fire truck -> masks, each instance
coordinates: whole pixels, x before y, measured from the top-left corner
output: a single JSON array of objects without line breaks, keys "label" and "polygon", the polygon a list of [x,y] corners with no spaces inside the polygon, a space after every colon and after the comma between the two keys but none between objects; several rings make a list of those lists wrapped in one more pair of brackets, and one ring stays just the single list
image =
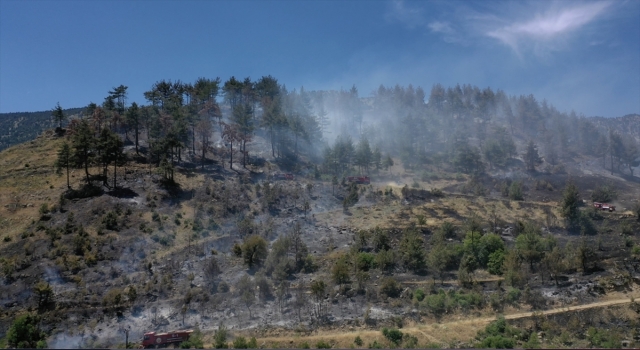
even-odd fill
[{"label": "fire truck", "polygon": [[193,330],[179,330],[176,331],[161,333],[152,332],[144,333],[141,346],[143,348],[152,348],[165,347],[169,344],[178,344],[188,340],[189,337]]},{"label": "fire truck", "polygon": [[275,180],[294,180],[294,175],[289,173],[276,173],[272,175],[272,178]]},{"label": "fire truck", "polygon": [[605,211],[614,212],[616,207],[607,203],[594,202],[593,204],[595,208]]},{"label": "fire truck", "polygon": [[347,176],[347,181],[352,183],[361,184],[370,184],[370,178],[367,176],[349,176],[348,178]]}]

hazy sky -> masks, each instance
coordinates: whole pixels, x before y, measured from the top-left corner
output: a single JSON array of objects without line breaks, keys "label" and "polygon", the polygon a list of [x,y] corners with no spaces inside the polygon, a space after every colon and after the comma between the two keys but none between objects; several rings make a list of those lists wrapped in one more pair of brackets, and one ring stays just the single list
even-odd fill
[{"label": "hazy sky", "polygon": [[348,89],[355,83],[362,96],[367,96],[381,84],[422,86],[428,93],[435,82],[450,87],[458,83],[503,90],[508,94],[533,94],[540,100],[545,98],[562,111],[574,110],[585,115],[617,116],[640,112],[640,1],[478,1],[292,1],[106,1],[66,1],[0,0],[0,112],[50,110],[59,101],[64,108],[85,106],[90,102],[101,103],[111,88],[123,84],[129,87],[129,102],[146,103],[142,94],[158,80],[167,79],[191,82],[200,77],[227,79],[232,76],[258,78],[270,74],[290,88],[321,89]]}]

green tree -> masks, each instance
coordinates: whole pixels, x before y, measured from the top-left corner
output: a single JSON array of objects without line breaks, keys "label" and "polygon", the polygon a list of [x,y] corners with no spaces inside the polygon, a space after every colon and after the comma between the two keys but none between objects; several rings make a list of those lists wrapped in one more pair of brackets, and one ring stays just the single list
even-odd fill
[{"label": "green tree", "polygon": [[540,233],[540,229],[532,224],[525,224],[525,231],[516,238],[515,248],[521,258],[529,263],[531,271],[533,269],[533,265],[541,260],[544,255],[544,247]]},{"label": "green tree", "polygon": [[132,126],[134,130],[135,142],[136,154],[139,155],[139,131],[141,124],[141,115],[140,110],[136,102],[133,102],[126,112],[126,120],[128,125]]},{"label": "green tree", "polygon": [[90,184],[90,176],[88,168],[94,157],[94,149],[96,142],[93,132],[91,128],[86,120],[81,120],[74,132],[71,141],[71,146],[73,149],[73,159],[76,166],[83,167],[85,171],[86,179],[86,183]]},{"label": "green tree", "polygon": [[493,139],[488,139],[485,143],[483,150],[484,155],[491,168],[496,165],[499,166],[504,165],[507,158],[507,155],[502,148],[497,140]]},{"label": "green tree", "polygon": [[123,143],[118,135],[108,129],[103,129],[100,136],[99,147],[102,153],[101,154],[102,163],[105,168],[105,177],[106,175],[106,167],[113,162],[114,169],[113,170],[113,189],[116,190],[117,180],[117,166],[124,164],[125,156],[123,152]]},{"label": "green tree", "polygon": [[215,332],[214,337],[214,345],[213,343],[214,348],[219,349],[224,349],[228,348],[228,345],[226,341],[227,340],[228,332],[227,328],[226,328],[222,322],[220,322],[218,328]]},{"label": "green tree", "polygon": [[66,116],[65,116],[62,108],[58,102],[56,106],[52,111],[52,116],[54,120],[54,121],[58,123],[58,128],[61,129],[62,121],[66,120]]},{"label": "green tree", "polygon": [[253,235],[246,238],[242,246],[242,252],[244,260],[248,267],[251,268],[255,266],[261,266],[266,258],[268,254],[267,246],[267,242],[261,237],[257,235]]},{"label": "green tree", "polygon": [[478,149],[467,144],[462,144],[457,148],[452,162],[456,169],[464,173],[469,174],[481,174],[484,170],[484,165],[482,162],[480,153]]},{"label": "green tree", "polygon": [[523,200],[524,198],[523,194],[522,183],[519,181],[513,181],[509,187],[508,191],[509,193],[509,198],[512,200]]},{"label": "green tree", "polygon": [[360,140],[356,148],[355,157],[355,165],[359,166],[362,174],[363,169],[365,172],[368,171],[369,167],[373,160],[373,154],[370,147],[369,143],[367,139],[363,137]]},{"label": "green tree", "polygon": [[339,285],[342,285],[349,282],[349,268],[345,257],[341,257],[332,267],[332,278],[334,282]]},{"label": "green tree", "polygon": [[388,329],[383,327],[382,332],[383,336],[389,340],[394,346],[398,346],[401,342],[403,337],[403,333],[399,330],[395,328]]},{"label": "green tree", "polygon": [[571,227],[575,227],[579,222],[580,214],[579,209],[580,201],[580,194],[578,189],[574,182],[569,181],[563,193],[563,197],[561,205],[561,214],[568,222]]},{"label": "green tree", "polygon": [[44,282],[38,282],[34,288],[34,292],[38,299],[38,309],[42,310],[44,308],[53,302],[54,294],[53,290],[49,284]]},{"label": "green tree", "polygon": [[425,270],[427,266],[427,261],[426,252],[424,246],[424,242],[417,229],[408,229],[404,234],[400,244],[400,251],[402,262],[406,267],[415,272],[419,272]]},{"label": "green tree", "polygon": [[535,171],[535,166],[542,164],[542,159],[539,154],[538,149],[534,142],[530,140],[527,145],[526,151],[523,155],[523,159],[525,164],[528,171]]},{"label": "green tree", "polygon": [[25,314],[16,318],[10,327],[6,335],[9,346],[19,348],[46,348],[47,346],[45,340],[46,335],[40,330],[38,326],[40,319],[37,315]]},{"label": "green tree", "polygon": [[64,142],[59,149],[57,155],[58,157],[55,164],[57,172],[60,174],[63,168],[67,169],[66,170],[67,186],[70,190],[69,167],[71,166],[71,162],[72,154],[71,149],[68,143]]}]

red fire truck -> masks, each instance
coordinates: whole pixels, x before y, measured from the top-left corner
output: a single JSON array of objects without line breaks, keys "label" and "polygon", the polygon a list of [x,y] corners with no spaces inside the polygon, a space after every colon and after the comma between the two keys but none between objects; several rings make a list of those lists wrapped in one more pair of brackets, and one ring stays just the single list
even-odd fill
[{"label": "red fire truck", "polygon": [[276,173],[272,175],[272,176],[274,180],[294,180],[294,175],[290,173]]},{"label": "red fire truck", "polygon": [[347,176],[347,181],[350,182],[358,184],[370,184],[370,178],[367,176],[349,176],[348,178]]},{"label": "red fire truck", "polygon": [[616,207],[607,203],[594,202],[593,204],[595,208],[605,211],[607,211],[611,212],[615,211]]},{"label": "red fire truck", "polygon": [[153,348],[164,347],[169,344],[176,343],[178,344],[184,341],[187,341],[189,337],[193,330],[180,330],[176,331],[161,333],[149,332],[144,334],[142,341],[142,348]]}]

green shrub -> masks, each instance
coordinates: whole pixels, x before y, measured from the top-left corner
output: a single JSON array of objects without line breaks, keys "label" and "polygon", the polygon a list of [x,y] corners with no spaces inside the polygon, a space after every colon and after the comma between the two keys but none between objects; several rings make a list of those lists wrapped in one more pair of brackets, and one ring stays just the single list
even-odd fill
[{"label": "green shrub", "polygon": [[414,293],[414,298],[419,302],[423,301],[425,297],[425,294],[423,290],[421,289],[417,289]]},{"label": "green shrub", "polygon": [[305,341],[306,342],[301,343],[299,346],[299,348],[304,349],[310,349],[310,347],[309,343]]},{"label": "green shrub", "polygon": [[114,211],[110,211],[102,218],[102,223],[106,229],[114,231],[118,230],[118,219],[117,215]]},{"label": "green shrub", "polygon": [[618,335],[618,334],[612,331],[604,329],[599,329],[592,327],[590,327],[587,332],[587,338],[593,347],[608,348],[621,348],[622,344]]},{"label": "green shrub", "polygon": [[366,271],[367,271],[375,266],[375,255],[371,253],[363,252],[357,254],[356,261],[356,266],[359,270]]},{"label": "green shrub", "polygon": [[591,196],[592,201],[599,202],[609,202],[617,198],[617,191],[613,187],[613,186],[609,184],[604,184],[606,185],[601,185],[595,188],[592,193]]},{"label": "green shrub", "polygon": [[236,349],[246,349],[248,348],[248,344],[245,338],[241,336],[235,338],[233,342],[233,348]]},{"label": "green shrub", "polygon": [[374,342],[369,344],[368,347],[370,349],[381,349],[386,348],[381,344],[376,341],[378,340],[374,340]]},{"label": "green shrub", "polygon": [[10,347],[25,348],[46,348],[47,346],[45,339],[47,335],[39,329],[38,326],[40,319],[37,315],[26,314],[17,317],[11,325],[6,335],[7,341]]},{"label": "green shrub", "polygon": [[439,317],[444,314],[447,310],[447,298],[445,293],[441,290],[439,293],[431,295],[426,296],[422,304],[428,311],[437,317]]},{"label": "green shrub", "polygon": [[519,301],[521,297],[522,293],[519,289],[511,287],[509,287],[505,296],[505,301],[510,304],[512,305],[516,305]]},{"label": "green shrub", "polygon": [[513,181],[509,187],[508,194],[509,192],[509,198],[512,200],[523,200],[524,198],[523,192],[522,183],[518,181]]},{"label": "green shrub", "polygon": [[477,337],[480,341],[476,345],[476,347],[483,348],[513,348],[516,344],[515,338],[519,338],[521,336],[521,332],[515,328],[507,325],[506,320],[501,315],[497,320],[492,322],[483,330],[479,331]]},{"label": "green shrub", "polygon": [[489,255],[489,259],[487,264],[487,268],[490,273],[496,275],[502,275],[503,269],[503,264],[505,259],[505,255],[503,250],[499,250],[494,252]]},{"label": "green shrub", "polygon": [[396,346],[398,346],[402,340],[403,334],[401,331],[395,328],[388,329],[383,327],[382,332],[383,336]]},{"label": "green shrub", "polygon": [[221,323],[220,323],[214,335],[214,344],[213,344],[216,349],[224,349],[228,348],[228,345],[226,341],[228,334],[226,327]]},{"label": "green shrub", "polygon": [[331,347],[331,345],[325,341],[323,340],[321,340],[316,343],[316,348],[319,349],[330,349]]},{"label": "green shrub", "polygon": [[360,336],[356,336],[356,338],[354,340],[354,344],[360,347],[361,346],[363,345],[363,342]]},{"label": "green shrub", "polygon": [[401,292],[401,287],[399,283],[393,278],[391,277],[387,277],[382,280],[380,289],[380,293],[386,296],[392,298],[398,298]]}]

